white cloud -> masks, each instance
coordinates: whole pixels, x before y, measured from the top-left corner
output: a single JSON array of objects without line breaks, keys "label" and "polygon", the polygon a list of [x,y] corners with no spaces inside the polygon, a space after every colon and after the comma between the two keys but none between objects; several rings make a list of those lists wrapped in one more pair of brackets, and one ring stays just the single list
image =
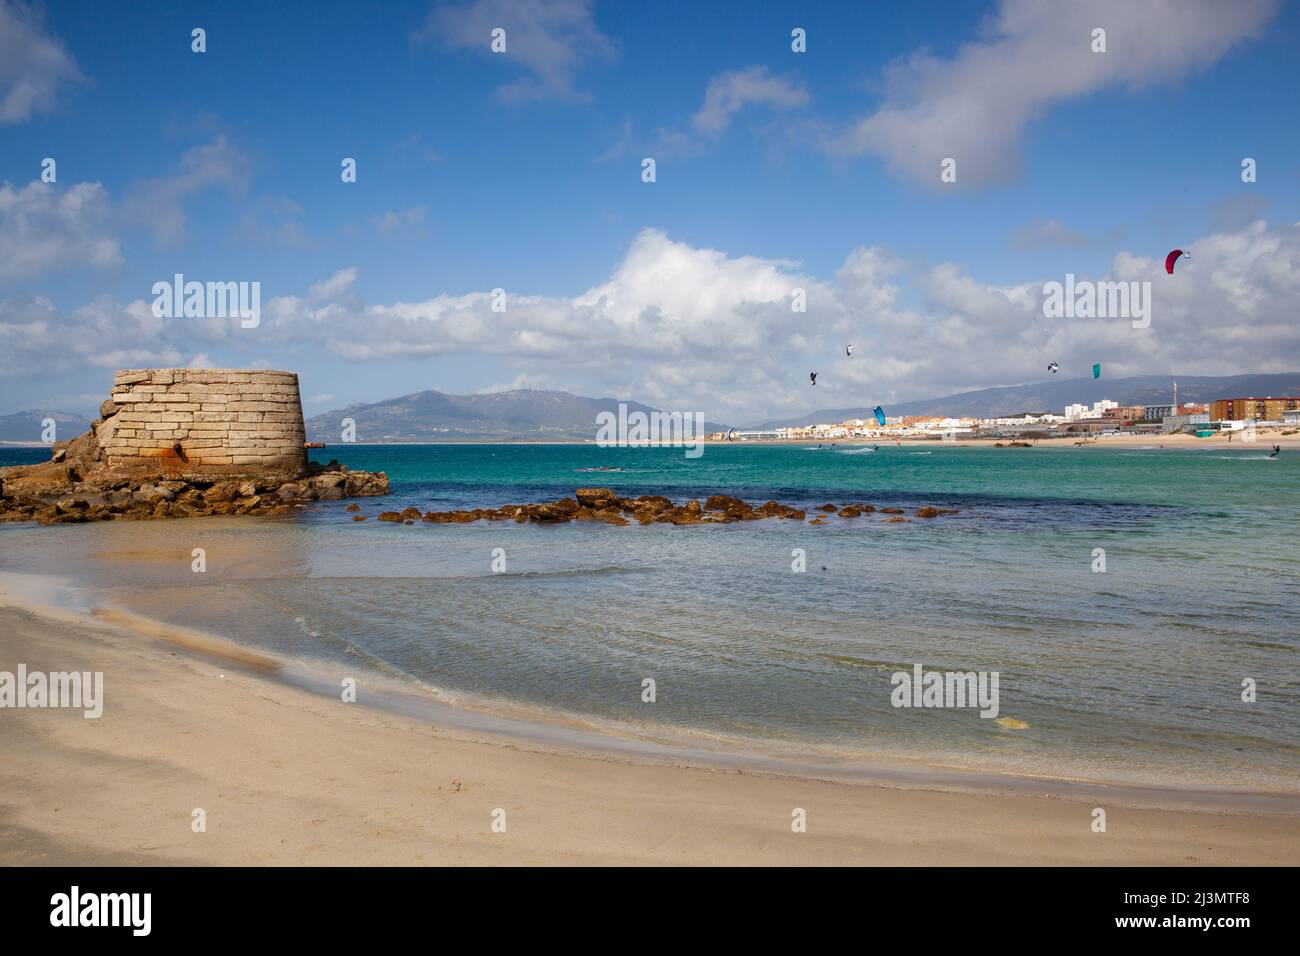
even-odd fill
[{"label": "white cloud", "polygon": [[427,212],[427,207],[423,205],[417,205],[401,210],[389,210],[379,215],[371,217],[371,224],[379,235],[389,235],[407,231],[422,237],[426,232],[425,227]]},{"label": "white cloud", "polygon": [[[811,99],[806,90],[793,78],[772,75],[765,67],[753,66],[740,70],[728,71],[714,75],[710,80],[700,107],[691,119],[689,130],[664,126],[657,127],[652,138],[645,144],[645,155],[659,159],[694,155],[712,144],[729,129],[734,118],[747,107],[758,106],[776,110],[791,110],[807,105]],[[614,155],[621,154],[626,147],[631,131],[630,122],[625,126],[625,134]]]},{"label": "white cloud", "polygon": [[[365,305],[348,296],[306,304],[295,299],[275,299],[270,321],[274,333],[294,342],[313,342],[343,357],[361,362],[468,352],[494,356],[532,385],[582,382],[585,393],[627,395],[666,406],[703,408],[716,417],[756,416],[770,410],[897,401],[966,389],[1039,380],[1052,360],[1083,375],[1100,360],[1114,376],[1176,370],[1189,375],[1291,370],[1300,351],[1300,330],[1290,316],[1300,292],[1300,226],[1268,227],[1260,221],[1240,231],[1207,236],[1189,246],[1195,267],[1171,279],[1158,259],[1119,252],[1105,274],[1083,278],[1152,281],[1154,303],[1151,329],[1133,330],[1128,319],[1047,321],[1042,315],[1042,282],[1064,276],[1040,276],[1012,285],[986,284],[951,262],[922,269],[879,248],[852,250],[832,281],[807,275],[793,262],[725,254],[680,243],[653,229],[641,232],[610,279],[570,298],[511,295],[506,313],[492,313],[488,292],[438,296],[421,302]],[[807,313],[792,313],[790,294],[798,286],[808,293]],[[816,396],[808,393],[807,372],[820,371]],[[857,344],[853,359],[843,357],[843,343]]]},{"label": "white cloud", "polygon": [[152,228],[158,241],[167,245],[184,238],[186,223],[183,202],[190,195],[220,185],[238,193],[247,187],[249,161],[222,134],[209,143],[189,149],[182,156],[179,169],[172,174],[138,182],[131,187],[123,204],[123,214],[129,220],[143,223]]},{"label": "white cloud", "polygon": [[180,361],[181,352],[167,342],[166,322],[153,316],[149,305],[138,301],[124,307],[103,298],[71,313],[60,312],[50,300],[39,297],[24,301],[0,301],[0,376],[31,376],[73,369],[104,369],[175,365]]},{"label": "white cloud", "polygon": [[790,109],[808,105],[809,95],[794,79],[771,75],[765,67],[754,66],[743,70],[729,71],[716,75],[710,80],[702,106],[692,119],[692,125],[700,132],[713,134],[724,131],[737,113],[750,104],[759,104],[775,109]]},{"label": "white cloud", "polygon": [[[437,40],[444,48],[477,50],[505,67],[522,68],[530,75],[499,87],[496,95],[505,102],[521,102],[546,98],[585,99],[588,95],[576,89],[576,74],[590,61],[615,59],[616,45],[597,28],[590,0],[475,0],[459,6],[441,2],[432,10],[423,28],[413,37],[418,41]],[[506,29],[507,43],[506,53],[491,54],[489,45],[493,28]]]},{"label": "white cloud", "polygon": [[339,299],[349,294],[359,274],[358,269],[353,266],[339,270],[328,279],[310,286],[308,292],[308,302],[327,302]]},{"label": "white cloud", "polygon": [[26,122],[34,113],[54,110],[60,86],[83,79],[74,60],[61,43],[44,32],[38,17],[30,7],[7,0],[0,0],[0,126]]},{"label": "white cloud", "polygon": [[[920,51],[887,69],[885,99],[876,111],[826,143],[833,152],[852,155],[871,153],[884,158],[896,173],[938,186],[941,159],[957,159],[959,183],[979,184],[1008,179],[1018,167],[1017,144],[1026,125],[1052,105],[1110,87],[1136,89],[1178,79],[1223,57],[1238,41],[1255,35],[1277,10],[1277,0],[1097,0],[1086,5],[1049,0],[1002,0],[981,40],[964,45],[948,60]],[[1107,53],[1091,51],[1092,29],[1106,29]]]},{"label": "white cloud", "polygon": [[20,190],[7,183],[0,184],[0,280],[14,280],[84,266],[102,269],[118,267],[122,261],[119,243],[109,232],[110,204],[106,191],[100,183],[80,183],[65,189],[53,184],[34,181]]},{"label": "white cloud", "polygon": [[[51,369],[167,364],[220,345],[219,361],[255,349],[262,365],[297,368],[321,351],[356,362],[383,362],[451,355],[487,359],[488,381],[634,398],[667,408],[704,411],[715,421],[751,421],[773,413],[800,413],[814,407],[864,407],[976,388],[1043,380],[1048,362],[1059,362],[1064,376],[1086,376],[1094,362],[1103,362],[1108,377],[1167,372],[1205,375],[1293,371],[1300,344],[1293,303],[1300,299],[1300,224],[1270,227],[1259,221],[1237,231],[1213,233],[1189,244],[1192,268],[1165,275],[1162,259],[1119,251],[1103,275],[1077,275],[1078,279],[1151,281],[1153,292],[1151,328],[1135,331],[1127,319],[1044,319],[1042,285],[1063,275],[1034,276],[1013,284],[987,284],[952,262],[921,267],[879,248],[854,248],[831,279],[810,275],[791,261],[732,255],[675,241],[655,229],[641,231],[609,278],[570,297],[510,294],[505,312],[491,311],[491,292],[445,293],[421,301],[369,304],[356,292],[357,269],[342,269],[300,297],[277,297],[263,303],[261,326],[247,331],[230,319],[154,319],[144,300],[121,307],[102,301],[65,316],[46,300],[0,303],[0,372],[32,376]],[[807,312],[791,311],[793,289],[806,290]],[[815,392],[806,382],[812,370],[820,372]],[[843,355],[846,341],[857,345],[852,359]]]}]

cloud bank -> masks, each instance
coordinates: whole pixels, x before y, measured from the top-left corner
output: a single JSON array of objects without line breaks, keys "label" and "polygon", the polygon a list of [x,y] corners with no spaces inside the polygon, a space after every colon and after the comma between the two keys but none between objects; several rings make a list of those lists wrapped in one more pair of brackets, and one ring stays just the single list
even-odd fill
[{"label": "cloud bank", "polygon": [[[357,292],[358,270],[343,269],[297,296],[264,291],[262,323],[250,331],[227,319],[155,319],[144,299],[120,306],[103,300],[63,315],[48,300],[0,301],[0,372],[17,377],[66,368],[174,364],[200,353],[269,356],[288,366],[305,350],[319,350],[359,363],[411,360],[455,354],[488,356],[499,365],[501,381],[524,374],[531,385],[575,388],[589,394],[633,397],[665,407],[702,410],[720,420],[742,420],[822,406],[870,405],[1045,378],[1048,362],[1059,362],[1063,375],[1086,375],[1094,362],[1103,362],[1110,377],[1166,371],[1209,375],[1293,370],[1300,343],[1293,305],[1300,297],[1300,223],[1270,227],[1260,220],[1235,231],[1209,234],[1190,245],[1193,267],[1168,277],[1161,258],[1119,251],[1105,274],[1078,279],[1151,281],[1151,328],[1134,330],[1127,319],[1045,319],[1041,285],[1065,277],[1049,274],[1012,285],[987,284],[951,262],[922,268],[878,247],[852,249],[833,278],[808,275],[793,261],[740,256],[678,242],[654,228],[641,231],[607,280],[566,298],[508,290],[505,312],[493,312],[491,290],[441,294],[416,302],[369,303]],[[791,310],[796,288],[806,292],[807,312]],[[809,370],[819,372],[815,393],[807,384]],[[857,345],[852,359],[843,354],[848,341]]]},{"label": "cloud bank", "polygon": [[[838,155],[877,154],[896,174],[938,187],[940,162],[949,156],[957,161],[958,183],[978,185],[1008,180],[1019,168],[1018,144],[1026,126],[1050,106],[1109,88],[1136,89],[1177,80],[1220,59],[1238,42],[1256,35],[1278,10],[1277,0],[1096,0],[1087,4],[1037,0],[1003,0],[983,31],[985,39],[963,45],[951,58],[941,59],[921,50],[886,69],[883,101],[875,112],[828,139],[827,148]],[[1097,27],[1106,30],[1106,53],[1092,52],[1092,33]]]}]

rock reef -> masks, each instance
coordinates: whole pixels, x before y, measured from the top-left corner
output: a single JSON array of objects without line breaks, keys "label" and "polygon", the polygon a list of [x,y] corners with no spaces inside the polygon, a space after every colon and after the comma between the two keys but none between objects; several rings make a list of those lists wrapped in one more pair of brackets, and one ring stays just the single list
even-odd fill
[{"label": "rock reef", "polygon": [[106,401],[90,432],[53,446],[52,460],[34,465],[0,468],[0,522],[31,521],[48,524],[236,514],[285,515],[311,501],[385,495],[390,491],[386,473],[351,471],[334,460],[325,466],[315,462],[286,467],[283,457],[265,469],[245,464],[240,471],[219,473],[183,458],[140,457],[137,462],[124,462],[109,452],[98,436],[110,433],[117,407]]},{"label": "rock reef", "polygon": [[[434,524],[470,523],[481,520],[496,521],[512,520],[518,523],[558,524],[573,521],[597,521],[617,525],[664,523],[676,525],[719,524],[776,518],[804,521],[806,511],[773,500],[754,506],[729,495],[711,495],[703,503],[694,498],[679,506],[665,496],[645,495],[634,498],[619,496],[609,488],[578,488],[573,497],[546,503],[503,505],[499,507],[422,513],[417,508],[409,507],[402,511],[384,511],[377,516],[380,521],[412,525],[417,521]],[[846,518],[858,517],[878,510],[870,504],[852,504],[841,507],[829,503],[817,509]],[[958,509],[924,507],[914,512],[918,517],[929,518],[958,513]],[[883,513],[901,513],[903,509],[879,509]],[[815,517],[810,523],[825,524],[823,518]]]}]

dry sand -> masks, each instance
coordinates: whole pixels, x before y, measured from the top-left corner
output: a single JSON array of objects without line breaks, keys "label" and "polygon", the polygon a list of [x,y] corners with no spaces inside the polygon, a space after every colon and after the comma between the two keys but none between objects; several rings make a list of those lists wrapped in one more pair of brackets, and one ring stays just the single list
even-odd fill
[{"label": "dry sand", "polygon": [[[98,721],[71,710],[0,710],[0,864],[92,864],[1300,864],[1300,797],[1239,798],[1103,788],[1043,790],[1011,781],[980,791],[887,787],[675,764],[655,760],[548,749],[491,734],[477,736],[304,691],[279,681],[260,658],[243,667],[222,641],[122,628],[126,620],[67,613],[54,617],[13,605],[0,608],[0,670],[103,670],[105,709]],[[1107,833],[1090,832],[1094,806],[1108,810]],[[792,809],[807,811],[807,833],[791,832]],[[190,828],[195,807],[206,812],[206,833]],[[506,833],[492,832],[492,813],[505,810]]]}]

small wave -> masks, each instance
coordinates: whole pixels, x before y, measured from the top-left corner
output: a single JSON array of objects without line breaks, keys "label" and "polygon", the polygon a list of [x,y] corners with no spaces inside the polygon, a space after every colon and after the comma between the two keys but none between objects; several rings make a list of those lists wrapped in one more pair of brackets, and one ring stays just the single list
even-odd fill
[{"label": "small wave", "polygon": [[639,568],[616,566],[606,566],[590,569],[569,569],[549,571],[535,571],[505,572],[492,574],[490,578],[541,578],[564,577],[580,577],[590,575],[625,574],[645,572],[648,568]]},{"label": "small wave", "polygon": [[849,449],[841,450],[837,453],[847,455],[858,455],[862,454],[875,453],[876,449],[872,448],[857,448],[853,449]]},{"label": "small wave", "polygon": [[304,633],[313,638],[320,638],[323,634],[311,627],[303,616],[296,616],[294,621]]},{"label": "small wave", "polygon": [[930,455],[934,453],[930,451],[923,451],[921,452],[911,452],[905,453],[908,455]]},{"label": "small wave", "polygon": [[1238,461],[1273,461],[1278,460],[1274,457],[1269,455],[1220,455],[1213,457],[1219,460]]}]

